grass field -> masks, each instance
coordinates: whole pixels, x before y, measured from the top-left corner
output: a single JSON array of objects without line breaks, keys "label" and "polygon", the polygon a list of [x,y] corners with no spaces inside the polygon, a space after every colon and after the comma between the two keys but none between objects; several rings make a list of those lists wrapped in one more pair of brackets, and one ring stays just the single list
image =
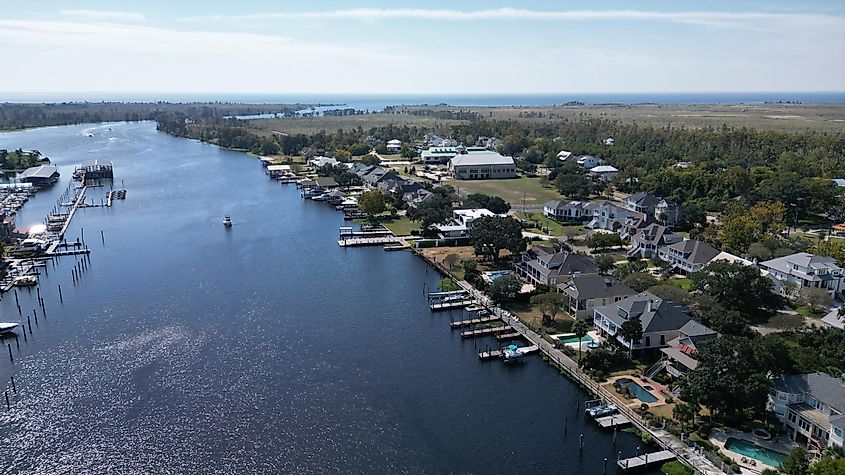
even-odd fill
[{"label": "grass field", "polygon": [[442,120],[429,117],[424,117],[407,114],[392,114],[374,113],[369,114],[350,116],[325,116],[296,118],[262,119],[250,120],[245,124],[253,131],[265,136],[273,133],[296,134],[314,134],[322,131],[333,132],[339,129],[349,130],[361,127],[366,130],[372,127],[379,127],[388,125],[405,126],[403,125],[431,127],[441,129],[441,133],[447,134],[451,125],[466,122],[453,120]]},{"label": "grass field", "polygon": [[419,222],[414,222],[405,216],[400,216],[399,218],[391,220],[382,220],[379,222],[391,231],[398,236],[406,236],[411,235],[411,231],[419,229]]},{"label": "grass field", "polygon": [[482,193],[500,197],[511,204],[513,208],[518,209],[522,205],[524,200],[525,205],[541,205],[550,200],[561,199],[562,197],[558,192],[550,188],[544,188],[540,183],[539,178],[521,177],[523,178],[492,180],[450,180],[448,184],[462,189],[468,193]]}]

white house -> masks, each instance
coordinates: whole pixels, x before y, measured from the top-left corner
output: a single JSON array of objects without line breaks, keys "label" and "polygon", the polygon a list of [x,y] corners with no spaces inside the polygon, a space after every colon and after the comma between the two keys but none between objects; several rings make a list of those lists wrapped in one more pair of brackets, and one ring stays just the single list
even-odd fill
[{"label": "white house", "polygon": [[788,435],[793,441],[806,446],[809,452],[816,454],[831,446],[842,447],[845,434],[845,385],[842,378],[835,378],[823,373],[798,374],[777,379],[773,383],[767,406],[783,423]]},{"label": "white house", "polygon": [[687,239],[673,244],[658,248],[658,257],[662,260],[668,262],[673,265],[673,268],[685,273],[693,273],[698,271],[719,255],[720,251],[705,243],[700,241]]},{"label": "white house", "polygon": [[613,166],[607,165],[599,165],[592,168],[589,172],[589,176],[596,180],[605,181],[610,181],[618,174],[619,170]]},{"label": "white house", "polygon": [[598,158],[591,155],[584,155],[579,158],[576,163],[579,166],[586,169],[591,169],[597,166],[602,165],[606,162],[602,159]]},{"label": "white house", "polygon": [[586,226],[590,229],[600,229],[612,231],[617,231],[621,229],[628,218],[645,218],[644,214],[635,212],[613,204],[606,201],[602,203],[591,207],[593,216],[591,220]]},{"label": "white house", "polygon": [[309,163],[316,168],[321,168],[328,165],[336,166],[340,163],[338,160],[332,157],[318,156],[309,160]]},{"label": "white house", "polygon": [[592,211],[588,204],[580,201],[573,201],[553,200],[544,204],[543,214],[547,217],[559,221],[578,221],[588,219],[592,216]]},{"label": "white house", "polygon": [[619,334],[624,322],[631,319],[639,319],[643,330],[642,336],[639,340],[633,341],[633,350],[654,349],[666,347],[670,341],[681,336],[680,329],[693,320],[687,308],[670,300],[662,299],[648,292],[644,292],[624,298],[611,304],[594,309],[594,326],[597,331],[611,341],[615,340],[628,349],[631,344]]},{"label": "white house", "polygon": [[401,152],[402,144],[401,140],[396,139],[392,139],[386,143],[387,152],[391,154],[397,154]]},{"label": "white house", "polygon": [[783,283],[790,282],[801,288],[805,287],[822,288],[836,298],[845,288],[845,273],[842,268],[837,265],[835,259],[802,252],[758,263],[761,268],[768,271],[770,278],[774,278]]},{"label": "white house", "polygon": [[482,217],[493,217],[498,215],[484,208],[477,208],[475,209],[465,209],[453,210],[452,219],[450,223],[436,226],[439,232],[439,238],[446,240],[464,239],[468,238],[469,232],[472,228],[475,221]]},{"label": "white house", "polygon": [[512,157],[505,157],[496,152],[490,151],[476,151],[467,149],[450,159],[449,164],[449,172],[454,178],[461,179],[493,179],[512,178],[516,177],[516,167]]},{"label": "white house", "polygon": [[569,151],[561,150],[557,155],[558,160],[559,160],[564,162],[570,159],[573,155],[573,153]]}]

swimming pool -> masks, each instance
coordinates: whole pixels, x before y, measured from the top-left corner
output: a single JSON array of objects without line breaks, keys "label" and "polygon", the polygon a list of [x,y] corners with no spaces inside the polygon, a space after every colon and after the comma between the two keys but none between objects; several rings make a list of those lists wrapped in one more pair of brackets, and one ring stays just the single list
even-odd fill
[{"label": "swimming pool", "polygon": [[786,455],[757,445],[752,442],[740,439],[729,437],[725,443],[725,449],[732,451],[741,455],[755,459],[767,465],[777,468]]},{"label": "swimming pool", "polygon": [[[568,337],[564,339],[561,339],[557,340],[564,344],[571,343],[577,343],[579,340],[577,336],[575,337]],[[589,335],[585,335],[581,340],[582,344],[584,342],[592,342],[593,340]]]},{"label": "swimming pool", "polygon": [[490,281],[494,281],[499,278],[508,275],[512,273],[511,271],[495,271],[487,273],[488,277]]},{"label": "swimming pool", "polygon": [[626,387],[631,395],[635,396],[639,400],[645,403],[649,403],[656,402],[658,399],[646,389],[634,381],[630,379],[626,378],[622,378],[617,380],[620,384]]}]

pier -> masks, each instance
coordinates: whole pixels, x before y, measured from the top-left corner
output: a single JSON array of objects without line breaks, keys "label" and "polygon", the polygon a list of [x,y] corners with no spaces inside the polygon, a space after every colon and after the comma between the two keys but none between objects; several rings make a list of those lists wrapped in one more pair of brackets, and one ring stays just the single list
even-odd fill
[{"label": "pier", "polygon": [[607,416],[596,418],[595,420],[601,428],[611,428],[623,426],[631,423],[630,419],[624,415],[618,414]]},{"label": "pier", "polygon": [[662,463],[676,458],[675,454],[668,450],[662,450],[657,452],[649,453],[625,459],[618,460],[617,465],[624,471],[634,470],[647,467],[652,464]]},{"label": "pier", "polygon": [[[490,350],[479,352],[478,356],[480,360],[486,360],[500,358],[504,358],[504,349],[496,349],[494,350]],[[519,348],[520,353],[524,355],[539,351],[539,347],[535,345],[524,347]]]},{"label": "pier", "polygon": [[452,291],[450,292],[433,292],[428,294],[428,299],[430,308],[432,311],[436,311],[463,308],[475,303],[475,300],[465,291]]},{"label": "pier", "polygon": [[[385,236],[381,237],[368,237],[354,238],[338,240],[337,242],[340,247],[355,247],[394,244],[401,244],[402,240],[400,238],[393,236]],[[403,250],[406,247],[402,246]]]},{"label": "pier", "polygon": [[492,335],[513,329],[508,325],[501,325],[501,326],[482,328],[481,329],[467,330],[462,332],[461,335],[462,338],[472,338],[480,336]]},{"label": "pier", "polygon": [[455,329],[473,325],[497,321],[501,319],[496,316],[487,316],[485,317],[481,317],[464,320],[454,321],[450,323],[452,329]]},{"label": "pier", "polygon": [[523,337],[522,333],[516,332],[511,332],[509,333],[502,333],[498,334],[495,336],[497,341],[505,341],[515,339],[519,339]]}]

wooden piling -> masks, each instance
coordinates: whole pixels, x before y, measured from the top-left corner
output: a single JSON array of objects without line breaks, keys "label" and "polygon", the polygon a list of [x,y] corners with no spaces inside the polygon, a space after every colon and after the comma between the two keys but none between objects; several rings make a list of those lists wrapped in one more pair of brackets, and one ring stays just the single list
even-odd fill
[{"label": "wooden piling", "polygon": [[13,355],[12,352],[11,345],[9,344],[7,344],[8,352],[9,353],[10,361],[14,361]]},{"label": "wooden piling", "polygon": [[12,388],[14,393],[17,394],[15,380],[14,381],[14,376],[11,376],[11,382]]},{"label": "wooden piling", "polygon": [[61,304],[62,302],[63,304],[63,299],[62,294],[61,285],[58,285],[58,290]]},{"label": "wooden piling", "polygon": [[19,300],[17,291],[15,288],[14,292],[15,300],[17,305],[19,306]]}]

